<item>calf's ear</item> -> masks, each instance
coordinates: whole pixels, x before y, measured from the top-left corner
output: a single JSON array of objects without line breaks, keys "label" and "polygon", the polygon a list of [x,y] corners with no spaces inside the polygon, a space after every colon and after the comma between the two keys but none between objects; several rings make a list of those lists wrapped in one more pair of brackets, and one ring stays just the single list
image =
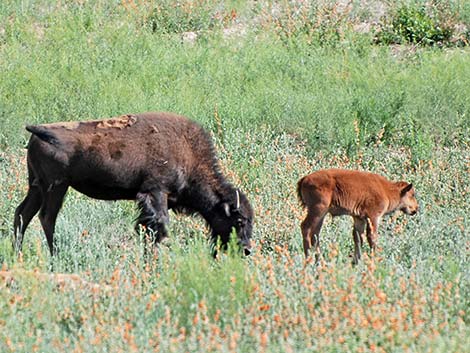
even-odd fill
[{"label": "calf's ear", "polygon": [[407,185],[401,190],[400,195],[403,196],[413,188],[413,186],[411,183]]}]

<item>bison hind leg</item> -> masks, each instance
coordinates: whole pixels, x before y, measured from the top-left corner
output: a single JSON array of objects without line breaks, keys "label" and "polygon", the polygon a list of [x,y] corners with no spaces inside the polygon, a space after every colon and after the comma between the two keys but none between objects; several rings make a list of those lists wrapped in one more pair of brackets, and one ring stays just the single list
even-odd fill
[{"label": "bison hind leg", "polygon": [[55,252],[54,233],[57,216],[62,206],[63,201],[68,188],[68,184],[62,182],[55,185],[51,185],[50,190],[43,193],[43,198],[39,215],[40,222],[44,231],[49,248],[51,256],[53,256]]},{"label": "bison hind leg", "polygon": [[325,211],[318,212],[318,210],[309,209],[306,217],[301,224],[301,228],[303,239],[303,245],[305,257],[308,257],[310,254],[310,250],[313,246],[315,253],[315,262],[318,264],[320,256],[320,233],[326,213]]},{"label": "bison hind leg", "polygon": [[156,245],[168,236],[167,225],[169,223],[168,202],[167,196],[165,193],[158,191],[154,191],[150,192],[138,192],[136,199],[140,213],[136,225],[136,230],[139,231],[143,225],[145,236],[150,236],[154,245]]},{"label": "bison hind leg", "polygon": [[38,186],[33,184],[31,185],[25,198],[17,208],[15,212],[14,219],[14,230],[13,247],[16,253],[19,253],[22,249],[23,240],[24,234],[31,220],[37,213],[41,207],[42,199],[40,190]]}]

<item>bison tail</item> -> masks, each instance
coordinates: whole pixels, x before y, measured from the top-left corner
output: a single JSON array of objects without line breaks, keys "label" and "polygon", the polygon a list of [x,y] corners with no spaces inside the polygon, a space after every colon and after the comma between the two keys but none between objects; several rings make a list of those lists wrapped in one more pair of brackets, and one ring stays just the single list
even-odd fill
[{"label": "bison tail", "polygon": [[36,136],[43,141],[56,146],[60,144],[59,140],[55,134],[48,129],[40,125],[28,125],[27,127],[26,125],[26,130],[30,132]]},{"label": "bison tail", "polygon": [[303,177],[298,181],[297,186],[297,196],[300,203],[303,209],[304,208],[306,207],[306,204],[302,197],[302,193],[301,188],[302,190],[302,184],[304,180],[305,177]]}]

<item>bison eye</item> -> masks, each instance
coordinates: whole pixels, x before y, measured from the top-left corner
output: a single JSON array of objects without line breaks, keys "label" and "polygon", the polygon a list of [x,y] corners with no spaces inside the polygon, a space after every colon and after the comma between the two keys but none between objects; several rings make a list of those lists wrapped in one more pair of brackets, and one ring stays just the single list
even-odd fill
[{"label": "bison eye", "polygon": [[247,221],[241,218],[238,218],[236,222],[238,226],[244,226],[246,222]]}]

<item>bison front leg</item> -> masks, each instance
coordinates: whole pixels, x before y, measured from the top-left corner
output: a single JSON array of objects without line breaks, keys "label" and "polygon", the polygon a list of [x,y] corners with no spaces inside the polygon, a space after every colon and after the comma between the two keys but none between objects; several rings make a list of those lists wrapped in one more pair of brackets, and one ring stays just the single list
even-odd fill
[{"label": "bison front leg", "polygon": [[138,230],[142,225],[145,229],[145,233],[151,236],[153,240],[153,244],[155,245],[162,241],[166,237],[168,236],[167,225],[169,223],[168,202],[167,194],[160,191],[153,191],[149,192],[144,192],[138,193],[136,198],[140,212],[135,229]]},{"label": "bison front leg", "polygon": [[376,248],[377,244],[378,233],[377,232],[380,221],[380,217],[371,217],[367,219],[367,239],[372,252],[373,253],[375,253]]},{"label": "bison front leg", "polygon": [[366,220],[358,217],[354,217],[354,224],[353,233],[354,247],[353,264],[357,265],[361,257],[361,250],[363,242],[363,234],[365,230],[367,224]]}]

